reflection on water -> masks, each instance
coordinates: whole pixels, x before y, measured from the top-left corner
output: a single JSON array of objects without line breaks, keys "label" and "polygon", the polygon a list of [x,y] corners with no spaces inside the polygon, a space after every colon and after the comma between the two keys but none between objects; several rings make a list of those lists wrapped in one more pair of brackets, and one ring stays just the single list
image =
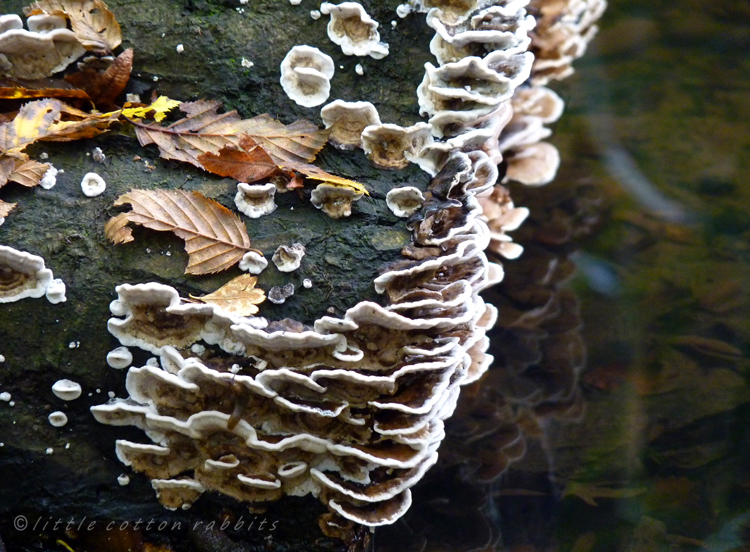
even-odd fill
[{"label": "reflection on water", "polygon": [[396,526],[376,531],[372,549],[378,552],[567,551],[571,552],[750,551],[750,386],[750,186],[750,9],[745,2],[689,0],[678,5],[662,0],[612,1],[600,36],[572,79],[555,87],[569,104],[552,140],[561,150],[563,164],[556,182],[543,189],[512,189],[515,205],[531,207],[531,218],[513,237],[526,251],[517,261],[505,261],[506,280],[486,295],[500,309],[500,320],[491,337],[495,362],[485,378],[464,390],[457,413],[449,422],[439,464],[415,490],[413,508]]}]

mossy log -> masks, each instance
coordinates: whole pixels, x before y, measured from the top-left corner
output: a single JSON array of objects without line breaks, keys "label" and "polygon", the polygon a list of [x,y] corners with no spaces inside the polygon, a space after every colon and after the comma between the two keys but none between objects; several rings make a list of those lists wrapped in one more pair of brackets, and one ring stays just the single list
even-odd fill
[{"label": "mossy log", "polygon": [[[65,537],[62,529],[43,522],[57,519],[186,521],[180,539],[191,521],[204,523],[189,534],[198,549],[222,550],[229,546],[204,527],[212,520],[258,518],[243,505],[215,496],[205,496],[187,513],[170,513],[160,506],[146,478],[130,473],[131,484],[120,486],[116,478],[128,470],[115,458],[115,438],[143,439],[138,430],[99,425],[88,409],[107,400],[110,393],[126,397],[124,373],[106,366],[105,357],[118,343],[107,331],[108,307],[118,284],[156,281],[172,285],[184,295],[209,293],[242,272],[237,268],[211,276],[185,276],[186,257],[181,240],[169,234],[136,229],[133,243],[116,246],[104,239],[104,223],[117,212],[113,200],[133,188],[196,190],[234,210],[235,182],[178,162],[161,160],[155,146],[141,148],[131,128],[124,125],[96,139],[62,143],[39,143],[25,150],[35,159],[44,153],[61,173],[53,190],[7,185],[2,198],[19,205],[0,228],[0,243],[43,257],[47,266],[67,285],[67,302],[53,305],[42,299],[26,299],[0,306],[0,391],[10,393],[14,405],[0,403],[0,532],[10,550],[24,550]],[[362,3],[381,25],[382,39],[391,45],[391,55],[382,60],[347,57],[326,36],[327,18],[312,20],[310,1],[296,7],[278,0],[226,1],[108,1],[123,31],[123,48],[134,48],[135,59],[128,91],[147,99],[153,92],[183,101],[205,99],[222,101],[226,110],[236,109],[244,119],[265,112],[287,124],[304,117],[322,125],[318,108],[303,108],[288,100],[279,83],[279,64],[292,46],[302,43],[318,46],[333,58],[337,67],[330,99],[366,100],[376,104],[383,121],[405,125],[419,120],[415,90],[421,79],[431,33],[420,16],[402,20],[392,27],[398,1]],[[262,289],[293,282],[298,293],[283,305],[264,303],[260,314],[270,319],[291,318],[309,323],[328,312],[339,314],[363,298],[377,299],[372,283],[379,266],[397,258],[410,237],[402,220],[391,214],[384,202],[386,192],[398,184],[425,188],[430,177],[415,166],[399,171],[375,170],[361,151],[341,152],[327,145],[315,161],[328,171],[363,183],[371,192],[355,205],[352,217],[334,221],[311,205],[309,189],[277,196],[278,209],[271,216],[246,221],[251,242],[269,258],[278,245],[301,241],[308,250],[300,270],[281,274],[272,264],[258,279]],[[265,528],[244,532],[245,543],[265,543],[264,550],[335,550],[344,545],[332,539],[321,539],[315,518],[323,509],[310,498],[285,500],[269,508]],[[65,403],[52,394],[52,384],[63,377],[79,382],[84,389],[81,399]],[[94,198],[84,197],[79,186],[82,176],[95,171],[107,181],[106,193]],[[70,422],[62,428],[51,427],[47,416],[58,409],[66,413]],[[21,13],[26,1],[3,1],[3,13]],[[16,515],[24,515],[32,525],[23,532],[12,526]],[[107,156],[100,164],[90,155],[96,146]],[[79,544],[85,545],[85,531],[78,531]],[[365,67],[363,76],[354,71],[358,63]],[[168,531],[154,538],[169,542]],[[312,289],[302,287],[305,278],[312,280]],[[271,521],[277,521],[275,532],[269,533]],[[148,354],[135,359],[145,363]]]}]

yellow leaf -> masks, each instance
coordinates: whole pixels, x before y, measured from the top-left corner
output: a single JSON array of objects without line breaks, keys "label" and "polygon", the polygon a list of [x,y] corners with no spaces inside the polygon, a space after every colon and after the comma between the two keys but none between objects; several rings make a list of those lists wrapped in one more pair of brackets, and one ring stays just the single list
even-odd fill
[{"label": "yellow leaf", "polygon": [[227,311],[242,316],[248,316],[256,314],[258,310],[257,304],[262,303],[266,298],[263,290],[255,287],[257,281],[256,277],[249,274],[244,274],[233,279],[217,290],[212,293],[202,297],[197,297],[190,295],[191,298],[201,302],[215,304]]},{"label": "yellow leaf", "polygon": [[368,190],[361,183],[331,174],[314,165],[304,163],[287,162],[280,166],[297,171],[303,174],[309,179],[317,181],[337,187],[350,188],[357,192],[365,195],[369,195]]},{"label": "yellow leaf", "polygon": [[62,102],[52,99],[47,99],[25,103],[12,121],[0,125],[0,154],[18,156],[25,147],[48,134],[51,126],[59,118],[62,106]]},{"label": "yellow leaf", "polygon": [[160,122],[166,117],[166,113],[172,109],[180,105],[180,101],[172,100],[165,96],[161,96],[150,105],[144,107],[124,108],[122,111],[122,115],[128,118],[142,118],[146,117],[148,113],[153,111],[154,113],[153,117],[155,121]]}]

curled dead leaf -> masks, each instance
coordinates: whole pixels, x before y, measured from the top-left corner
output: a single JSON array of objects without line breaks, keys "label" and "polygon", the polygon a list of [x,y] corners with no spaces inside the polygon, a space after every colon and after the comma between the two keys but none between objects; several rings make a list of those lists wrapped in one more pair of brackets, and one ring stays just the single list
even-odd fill
[{"label": "curled dead leaf", "polygon": [[205,303],[209,303],[217,305],[228,312],[242,316],[250,316],[256,314],[259,310],[257,305],[265,301],[266,297],[263,290],[255,287],[258,278],[246,273],[231,280],[226,284],[214,292],[202,297],[189,296],[193,299]]},{"label": "curled dead leaf", "polygon": [[100,70],[91,64],[80,64],[81,70],[65,77],[66,81],[85,92],[93,101],[96,105],[108,107],[114,105],[115,100],[124,89],[129,80],[133,62],[133,49],[127,49],[114,59],[106,70]]},{"label": "curled dead leaf", "polygon": [[10,203],[0,200],[0,218],[8,217],[8,214],[18,205],[15,203]]}]

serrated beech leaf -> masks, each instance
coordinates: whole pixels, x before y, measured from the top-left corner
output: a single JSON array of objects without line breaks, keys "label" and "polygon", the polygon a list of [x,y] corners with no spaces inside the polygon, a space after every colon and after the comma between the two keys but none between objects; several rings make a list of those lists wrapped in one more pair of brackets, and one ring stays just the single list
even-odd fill
[{"label": "serrated beech leaf", "polygon": [[239,261],[245,253],[251,250],[246,228],[238,216],[217,202],[198,193],[179,190],[139,190],[135,189],[119,197],[113,205],[131,204],[132,210],[118,215],[110,219],[105,226],[105,234],[113,243],[125,243],[133,240],[132,231],[126,225],[131,222],[157,231],[170,231],[185,241],[185,249],[190,258],[185,273],[190,274],[209,274],[228,269]]}]

